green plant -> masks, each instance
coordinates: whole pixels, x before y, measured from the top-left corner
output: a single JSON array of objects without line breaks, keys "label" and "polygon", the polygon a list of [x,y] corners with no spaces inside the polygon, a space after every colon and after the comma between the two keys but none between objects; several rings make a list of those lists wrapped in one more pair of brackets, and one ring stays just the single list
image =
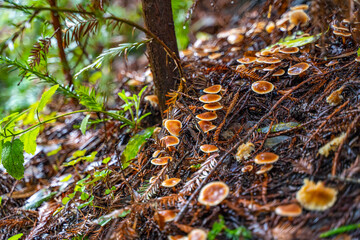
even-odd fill
[{"label": "green plant", "polygon": [[338,228],[332,229],[326,232],[320,234],[320,238],[324,238],[343,233],[355,230],[360,228],[360,223],[356,223],[358,224],[352,224],[344,226],[342,226]]},{"label": "green plant", "polygon": [[218,221],[213,224],[212,228],[208,234],[208,238],[209,240],[213,240],[217,237],[216,236],[220,234],[224,231],[225,234],[227,238],[233,240],[238,240],[241,236],[245,239],[251,239],[252,237],[251,232],[244,227],[245,226],[240,226],[234,229],[230,229],[225,225],[225,221],[223,216],[219,214],[219,221]]}]

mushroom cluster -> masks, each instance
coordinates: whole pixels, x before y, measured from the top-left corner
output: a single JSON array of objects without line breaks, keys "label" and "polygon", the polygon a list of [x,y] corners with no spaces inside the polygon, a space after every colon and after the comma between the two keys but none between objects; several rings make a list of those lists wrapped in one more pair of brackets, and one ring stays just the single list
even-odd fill
[{"label": "mushroom cluster", "polygon": [[277,154],[269,152],[263,152],[258,154],[257,154],[254,159],[254,162],[257,164],[262,165],[260,169],[255,173],[258,174],[258,175],[266,173],[272,169],[273,167],[273,165],[272,164],[278,161],[279,157]]}]

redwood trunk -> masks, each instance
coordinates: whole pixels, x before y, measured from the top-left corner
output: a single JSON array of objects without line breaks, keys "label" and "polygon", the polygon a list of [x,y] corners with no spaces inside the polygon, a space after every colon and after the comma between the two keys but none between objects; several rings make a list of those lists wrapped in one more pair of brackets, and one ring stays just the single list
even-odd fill
[{"label": "redwood trunk", "polygon": [[[155,86],[155,92],[159,99],[160,109],[162,113],[165,109],[166,94],[171,90],[176,90],[176,84],[179,77],[178,71],[175,64],[165,51],[161,45],[155,41],[147,44],[147,49]],[[145,24],[146,28],[157,36],[178,56],[178,52],[171,5],[171,0],[142,0],[142,4],[144,15]]]}]

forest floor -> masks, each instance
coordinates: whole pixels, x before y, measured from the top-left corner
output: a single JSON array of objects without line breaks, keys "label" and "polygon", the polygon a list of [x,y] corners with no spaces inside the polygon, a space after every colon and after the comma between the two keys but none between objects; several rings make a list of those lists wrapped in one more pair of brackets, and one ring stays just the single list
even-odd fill
[{"label": "forest floor", "polygon": [[[256,11],[247,13],[236,27],[224,29],[207,40],[198,41],[182,53],[182,63],[186,76],[184,87],[169,104],[166,118],[179,120],[182,125],[177,146],[166,147],[160,139],[170,134],[160,122],[159,110],[144,99],[142,112],[151,111],[152,115],[145,120],[147,129],[137,132],[149,138],[128,166],[123,152],[133,133],[120,127],[122,123],[111,121],[99,124],[84,135],[75,126],[81,124],[82,114],[67,116],[63,121],[47,125],[39,138],[37,154],[27,157],[25,179],[17,182],[7,174],[0,174],[1,194],[5,194],[0,209],[0,238],[5,239],[17,233],[24,233],[27,239],[163,239],[177,235],[185,236],[195,229],[201,229],[209,233],[208,238],[213,239],[253,239],[318,239],[321,233],[346,225],[360,223],[360,70],[360,64],[357,59],[359,27],[336,15],[331,26],[322,27],[322,35],[317,35],[315,23],[291,26],[287,18],[291,6],[271,6],[278,11],[270,18],[275,22],[283,19],[285,23],[272,30],[268,29],[269,21]],[[322,210],[310,210],[296,196],[307,178],[337,192],[335,202],[325,204]],[[221,109],[216,111],[217,118],[210,122],[217,128],[207,133],[199,129],[197,115],[206,112],[199,98],[205,94],[203,90],[212,85],[221,85]],[[203,206],[198,201],[198,194],[205,183],[221,181],[227,184],[230,190],[226,199],[216,206]],[[272,152],[280,157],[267,172],[258,172],[263,166],[254,162],[255,156],[263,152]],[[275,208],[292,203],[302,207],[302,213],[295,217],[278,216]],[[269,81],[275,88],[267,94],[258,94],[251,89],[257,81]],[[166,165],[157,166],[150,163],[156,150],[162,155],[173,158]],[[360,227],[351,231],[328,237],[339,239],[360,239]],[[168,178],[180,178],[180,183],[169,189],[160,184]],[[299,75],[291,75],[291,67],[300,63],[309,67]],[[178,215],[175,220],[166,222],[161,210],[172,210]],[[77,107],[72,102],[60,106],[54,102],[52,107],[64,112]],[[205,144],[215,145],[219,150],[209,154],[201,152],[200,146]],[[248,157],[237,154],[238,147],[248,143]],[[326,203],[328,197],[319,192],[308,197]],[[149,82],[144,96],[152,95],[153,83]],[[352,34],[346,37],[333,34],[340,27],[344,27],[338,31]],[[290,54],[285,52],[286,46],[299,51]],[[276,49],[277,43],[286,35],[281,48]],[[304,10],[310,16],[317,9]],[[278,71],[283,72],[282,76],[273,76]],[[251,61],[244,65],[238,61]],[[63,164],[76,160],[73,164]],[[270,71],[263,70],[272,66]],[[130,87],[124,84],[129,92]]]}]

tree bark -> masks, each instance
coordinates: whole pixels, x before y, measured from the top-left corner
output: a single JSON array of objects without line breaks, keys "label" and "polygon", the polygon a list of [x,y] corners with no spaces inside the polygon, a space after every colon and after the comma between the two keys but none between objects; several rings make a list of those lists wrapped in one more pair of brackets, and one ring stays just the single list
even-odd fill
[{"label": "tree bark", "polygon": [[[165,104],[166,100],[166,94],[171,90],[175,90],[176,88],[177,79],[179,79],[179,74],[175,64],[167,54],[163,48],[159,43],[153,41],[147,44],[147,49],[155,86],[155,92],[159,99],[160,111],[163,112],[166,108]],[[157,36],[161,40],[175,53],[177,57],[179,56],[178,52],[171,5],[171,0],[142,0],[142,4],[144,15],[144,19],[146,28]]]}]

